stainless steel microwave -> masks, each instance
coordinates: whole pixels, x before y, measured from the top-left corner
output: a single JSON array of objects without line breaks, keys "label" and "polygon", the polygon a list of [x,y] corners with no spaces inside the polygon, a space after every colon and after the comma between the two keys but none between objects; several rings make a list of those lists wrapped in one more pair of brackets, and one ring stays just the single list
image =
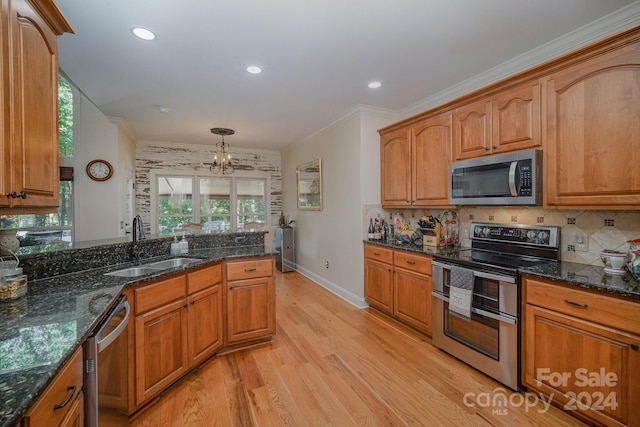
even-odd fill
[{"label": "stainless steel microwave", "polygon": [[542,150],[527,150],[523,151],[453,162],[450,165],[450,203],[456,205],[528,205],[532,206],[541,204]]}]

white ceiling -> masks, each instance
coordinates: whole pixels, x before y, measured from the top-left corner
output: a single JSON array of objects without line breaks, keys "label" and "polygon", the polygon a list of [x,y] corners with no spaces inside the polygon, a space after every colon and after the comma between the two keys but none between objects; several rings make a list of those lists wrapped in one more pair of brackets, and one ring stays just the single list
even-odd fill
[{"label": "white ceiling", "polygon": [[[630,4],[630,0],[221,0],[55,0],[76,33],[59,37],[60,67],[105,115],[123,118],[139,140],[213,144],[220,139],[208,131],[213,127],[231,127],[237,132],[225,140],[235,147],[281,149],[300,141],[361,104],[398,111]],[[138,24],[156,32],[158,38],[152,42],[136,39],[129,30]],[[259,64],[265,71],[260,75],[250,75],[243,69],[250,64]],[[380,80],[384,85],[375,91],[366,87],[371,80]],[[160,114],[158,105],[170,108],[169,114]]]}]

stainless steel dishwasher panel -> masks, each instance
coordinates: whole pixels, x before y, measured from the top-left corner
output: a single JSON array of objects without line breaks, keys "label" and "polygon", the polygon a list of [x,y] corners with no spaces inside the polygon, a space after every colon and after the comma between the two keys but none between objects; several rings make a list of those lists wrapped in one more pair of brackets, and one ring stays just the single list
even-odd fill
[{"label": "stainless steel dishwasher panel", "polygon": [[127,327],[130,313],[130,306],[125,295],[121,295],[99,323],[83,345],[84,355],[85,422],[85,427],[93,427],[109,425],[126,425],[128,421],[128,339]]}]

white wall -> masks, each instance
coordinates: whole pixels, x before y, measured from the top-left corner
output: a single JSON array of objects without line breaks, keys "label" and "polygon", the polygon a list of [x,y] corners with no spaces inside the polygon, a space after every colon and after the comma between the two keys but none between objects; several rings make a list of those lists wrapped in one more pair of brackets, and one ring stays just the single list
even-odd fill
[{"label": "white wall", "polygon": [[[296,259],[298,271],[358,307],[367,306],[364,300],[363,255],[362,234],[363,224],[362,209],[364,203],[380,203],[379,186],[379,136],[375,130],[391,122],[392,118],[387,112],[360,106],[349,112],[340,120],[282,153],[282,174],[283,210],[288,217],[295,220],[296,234]],[[297,210],[296,195],[296,166],[318,158],[322,158],[322,177],[323,211]],[[324,267],[328,260],[329,268]]]},{"label": "white wall", "polygon": [[[77,131],[74,142],[75,171],[74,175],[75,229],[75,241],[95,240],[119,237],[119,222],[121,206],[120,202],[121,198],[119,182],[123,172],[119,169],[118,152],[118,126],[110,121],[87,97],[80,93],[79,112],[76,117],[77,125]],[[85,171],[87,163],[95,159],[107,160],[114,168],[114,173],[110,180],[103,182],[98,182],[89,178]]]}]

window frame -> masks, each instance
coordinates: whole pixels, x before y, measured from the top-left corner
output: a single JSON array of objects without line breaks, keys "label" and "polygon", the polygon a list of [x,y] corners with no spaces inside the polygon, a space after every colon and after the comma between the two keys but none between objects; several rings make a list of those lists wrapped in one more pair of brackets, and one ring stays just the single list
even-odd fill
[{"label": "window frame", "polygon": [[193,180],[193,216],[192,221],[196,223],[200,223],[200,178],[227,178],[231,180],[230,197],[230,204],[231,230],[237,230],[238,225],[237,220],[238,215],[237,208],[237,183],[238,179],[244,179],[263,180],[265,189],[264,200],[265,212],[264,210],[265,222],[265,226],[270,225],[271,211],[270,175],[263,173],[258,174],[242,173],[235,173],[231,175],[222,175],[210,173],[209,171],[177,170],[163,168],[151,170],[149,175],[150,181],[150,230],[152,234],[159,234],[158,223],[159,218],[158,211],[159,206],[158,189],[158,177],[176,177],[189,178]]}]

